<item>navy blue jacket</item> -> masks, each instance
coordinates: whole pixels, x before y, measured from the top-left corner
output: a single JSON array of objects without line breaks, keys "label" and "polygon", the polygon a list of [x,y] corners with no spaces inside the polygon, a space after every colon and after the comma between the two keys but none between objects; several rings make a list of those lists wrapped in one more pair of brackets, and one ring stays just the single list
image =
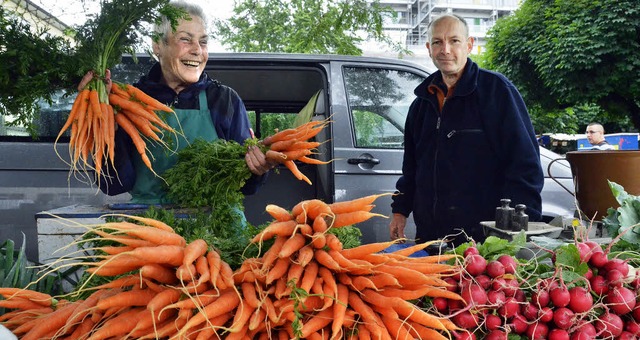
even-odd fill
[{"label": "navy blue jacket", "polygon": [[484,238],[479,222],[495,220],[495,208],[500,205],[500,198],[510,198],[513,206],[521,203],[526,205],[530,221],[538,221],[541,217],[541,192],[544,180],[540,162],[538,144],[526,107],[519,93],[512,83],[503,75],[479,68],[475,63],[468,59],[462,76],[440,111],[437,96],[428,92],[429,85],[443,86],[441,71],[435,72],[414,90],[416,98],[410,107],[405,127],[403,173],[396,186],[400,194],[393,197],[392,212],[409,216],[412,212],[416,226],[416,238],[422,242],[439,239],[464,229],[468,235],[481,242]]},{"label": "navy blue jacket", "polygon": [[[251,138],[250,126],[244,104],[238,94],[232,89],[208,77],[206,73],[202,74],[198,82],[191,85],[177,94],[169,87],[161,82],[161,71],[160,64],[155,64],[147,75],[142,77],[135,85],[149,95],[163,103],[172,106],[177,109],[199,109],[199,94],[201,90],[206,90],[208,104],[218,137],[227,140],[234,140],[242,145],[246,139]],[[107,180],[101,175],[100,182],[100,188],[105,194],[115,195],[130,191],[135,183],[135,173],[132,158],[139,156],[130,138],[122,129],[118,129],[115,138],[116,147],[115,164],[119,180]],[[253,176],[247,182],[242,190],[243,194],[248,195],[255,193],[267,176]],[[116,174],[110,168],[108,174]]]}]

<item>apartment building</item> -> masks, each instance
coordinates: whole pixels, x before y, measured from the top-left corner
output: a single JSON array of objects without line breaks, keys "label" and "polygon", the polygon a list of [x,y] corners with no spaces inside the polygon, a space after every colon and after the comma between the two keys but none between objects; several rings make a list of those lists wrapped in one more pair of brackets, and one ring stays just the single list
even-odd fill
[{"label": "apartment building", "polygon": [[394,40],[405,44],[406,47],[414,53],[414,58],[420,58],[426,55],[427,28],[430,21],[439,15],[445,13],[453,13],[464,17],[469,24],[470,34],[475,40],[473,53],[481,53],[486,43],[487,32],[495,23],[497,19],[512,14],[519,6],[522,0],[380,0],[381,5],[391,7],[395,12],[395,17],[389,17],[385,23],[385,30]]},{"label": "apartment building", "polygon": [[38,32],[45,31],[49,34],[56,36],[65,36],[64,32],[70,28],[69,26],[32,1],[26,0],[2,0],[2,6],[10,11],[15,13],[28,23],[34,32]]}]

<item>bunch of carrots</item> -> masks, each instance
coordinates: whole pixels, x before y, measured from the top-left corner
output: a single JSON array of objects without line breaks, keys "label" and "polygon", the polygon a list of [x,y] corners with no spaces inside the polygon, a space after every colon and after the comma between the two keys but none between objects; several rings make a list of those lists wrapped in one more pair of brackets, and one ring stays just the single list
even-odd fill
[{"label": "bunch of carrots", "polygon": [[394,242],[372,243],[344,250],[341,243],[329,230],[361,222],[378,215],[370,211],[378,194],[350,201],[327,204],[319,200],[302,201],[290,210],[271,204],[265,209],[275,220],[252,239],[257,245],[272,238],[273,245],[259,257],[247,258],[235,272],[220,258],[220,254],[200,239],[187,243],[166,224],[152,219],[128,216],[137,222],[109,222],[89,231],[116,245],[100,247],[99,261],[87,263],[91,275],[118,277],[109,282],[92,288],[93,293],[84,300],[70,301],[27,290],[11,288],[0,289],[0,306],[12,310],[0,317],[0,322],[23,339],[215,339],[449,339],[448,332],[458,329],[450,320],[427,313],[409,301],[429,297],[441,297],[462,300],[460,296],[448,290],[443,277],[454,274],[459,268],[443,263],[457,255],[438,255],[414,258],[409,255],[428,246],[421,244],[391,253],[381,252]]},{"label": "bunch of carrots", "polygon": [[325,126],[329,124],[329,120],[317,121],[312,120],[297,127],[279,131],[263,140],[263,144],[270,146],[265,155],[267,159],[285,165],[298,180],[302,180],[311,185],[310,179],[299,170],[295,162],[298,161],[309,164],[326,164],[328,163],[309,156],[315,154],[316,148],[322,143],[315,141],[310,141],[310,139],[316,136]]},{"label": "bunch of carrots", "polygon": [[102,174],[102,165],[106,162],[113,164],[115,152],[115,128],[116,124],[125,131],[131,137],[138,152],[149,169],[153,170],[146,148],[146,141],[156,142],[166,146],[162,139],[164,133],[177,133],[174,129],[167,125],[156,112],[174,113],[172,109],[156,100],[134,86],[127,84],[113,83],[110,94],[107,94],[103,83],[93,79],[86,87],[79,92],[75,99],[67,119],[57,137],[55,142],[70,128],[70,139],[69,146],[70,166],[72,171],[82,171],[95,170],[95,180],[101,176],[117,176],[117,174]]}]

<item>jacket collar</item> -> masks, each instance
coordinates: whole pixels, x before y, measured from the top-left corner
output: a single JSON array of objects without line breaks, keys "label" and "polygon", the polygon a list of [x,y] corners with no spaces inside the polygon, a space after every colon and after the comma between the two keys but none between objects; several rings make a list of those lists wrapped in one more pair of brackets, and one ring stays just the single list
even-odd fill
[{"label": "jacket collar", "polygon": [[[143,91],[161,95],[175,97],[176,95],[175,91],[162,82],[162,71],[160,63],[156,63],[152,67],[148,74],[140,79],[139,86]],[[204,71],[196,83],[190,85],[183,90],[177,95],[182,98],[184,96],[191,97],[207,87],[208,83],[212,81]]]},{"label": "jacket collar", "polygon": [[[469,58],[468,57],[463,74],[456,84],[454,96],[466,96],[475,90],[477,86],[478,71],[479,69],[478,65]],[[414,90],[414,94],[418,97],[425,99],[431,97],[428,92],[428,86],[434,84],[434,85],[443,84],[442,75],[441,71],[438,70],[427,78]]]}]

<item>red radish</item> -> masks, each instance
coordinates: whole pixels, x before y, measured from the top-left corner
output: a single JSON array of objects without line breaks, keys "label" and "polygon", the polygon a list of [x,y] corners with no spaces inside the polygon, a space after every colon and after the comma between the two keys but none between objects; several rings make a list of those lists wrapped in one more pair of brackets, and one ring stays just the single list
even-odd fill
[{"label": "red radish", "polygon": [[492,314],[488,314],[485,318],[485,325],[486,329],[490,331],[499,329],[502,325],[502,320],[498,315]]},{"label": "red radish", "polygon": [[596,340],[595,335],[592,335],[584,331],[576,331],[571,334],[570,340]]},{"label": "red radish", "polygon": [[580,333],[582,333],[584,337],[580,338],[583,339],[595,339],[597,332],[594,325],[589,321],[588,321],[584,319],[580,321],[576,329],[572,335],[572,340],[573,338],[573,334]]},{"label": "red radish", "polygon": [[487,294],[487,302],[492,305],[499,306],[503,304],[505,302],[506,298],[504,292],[500,291],[490,290]]},{"label": "red radish", "polygon": [[604,267],[606,271],[616,270],[620,271],[623,275],[625,278],[629,272],[629,267],[626,262],[627,261],[618,258],[614,258],[605,263]]},{"label": "red radish", "polygon": [[533,321],[538,319],[539,312],[539,308],[537,307],[532,303],[528,303],[524,305],[523,305],[521,314],[528,320]]},{"label": "red radish", "polygon": [[483,338],[486,340],[507,340],[507,336],[504,331],[498,330],[494,330],[490,332]]},{"label": "red radish", "polygon": [[595,322],[595,326],[597,334],[603,338],[613,338],[618,337],[622,333],[624,325],[622,319],[617,315],[612,313],[604,312]]},{"label": "red radish", "polygon": [[548,305],[550,301],[549,293],[548,291],[543,289],[544,290],[539,290],[535,292],[531,295],[531,301],[535,303],[538,308],[544,307]]},{"label": "red radish", "polygon": [[446,287],[446,289],[453,292],[457,292],[459,287],[458,285],[458,281],[457,281],[450,277],[448,277],[444,279],[445,282],[449,284],[450,285]]},{"label": "red radish", "polygon": [[633,320],[626,320],[625,323],[624,330],[633,334],[637,336],[640,336],[640,325],[637,321]]},{"label": "red radish", "polygon": [[588,280],[590,280],[594,275],[593,271],[591,267],[588,267],[588,269],[586,273],[585,272],[584,277]]},{"label": "red radish", "polygon": [[435,297],[432,303],[435,308],[440,312],[444,314],[447,311],[448,307],[448,302],[446,298],[440,297]]},{"label": "red radish", "polygon": [[593,298],[589,291],[586,288],[577,286],[572,288],[569,290],[570,300],[568,307],[575,313],[582,313],[588,311],[592,308],[593,304]]},{"label": "red radish", "polygon": [[482,274],[485,270],[487,265],[487,261],[481,255],[475,254],[471,254],[465,258],[465,268],[468,273],[472,276],[476,276]]},{"label": "red radish", "polygon": [[636,296],[634,292],[627,288],[622,286],[620,287],[616,287],[611,289],[609,293],[605,298],[605,303],[612,311],[618,315],[624,315],[630,312],[635,308],[636,304]]},{"label": "red radish", "polygon": [[592,255],[589,261],[589,264],[597,268],[602,268],[608,261],[607,255],[602,251],[595,251]]},{"label": "red radish", "polygon": [[527,329],[529,324],[525,318],[525,317],[520,314],[515,314],[512,318],[509,326],[512,331],[518,334],[522,334],[526,332]]},{"label": "red radish", "polygon": [[506,318],[510,318],[517,314],[520,308],[519,304],[514,298],[510,297],[508,298],[507,298],[504,304],[498,308],[498,314]]},{"label": "red radish", "polygon": [[566,286],[560,286],[560,287],[552,289],[549,294],[550,295],[550,299],[551,301],[555,307],[564,307],[568,305],[570,301],[570,295],[568,290]]},{"label": "red radish", "polygon": [[458,326],[465,329],[472,329],[478,327],[479,321],[477,314],[467,311],[463,311],[453,316],[452,321]]},{"label": "red radish", "polygon": [[470,255],[478,255],[480,254],[478,249],[479,248],[471,246],[473,247],[468,247],[468,248],[464,250],[463,255],[464,257],[468,257]]},{"label": "red radish", "polygon": [[514,279],[505,279],[505,284],[503,288],[503,292],[504,291],[506,296],[508,297],[512,297],[516,295],[516,294],[519,289],[519,283],[517,279],[513,278]]},{"label": "red radish", "polygon": [[615,339],[618,340],[637,340],[637,337],[633,334],[629,332],[624,331]]},{"label": "red radish", "polygon": [[566,330],[557,328],[551,330],[548,335],[548,339],[551,340],[569,340],[570,338],[569,334]]},{"label": "red radish", "polygon": [[589,280],[590,282],[591,290],[596,294],[600,296],[607,294],[609,290],[609,286],[606,279],[601,275],[595,275]]},{"label": "red radish", "polygon": [[556,309],[553,313],[553,320],[556,326],[561,329],[566,330],[570,328],[574,322],[574,312],[568,308],[563,307]]},{"label": "red radish", "polygon": [[538,314],[540,322],[546,323],[551,321],[553,320],[554,312],[550,307],[544,307],[540,309]]},{"label": "red radish", "polygon": [[458,300],[448,300],[448,307],[450,312],[454,312],[460,310],[464,307],[464,303],[462,301]]},{"label": "red radish", "polygon": [[479,306],[487,304],[487,294],[485,290],[480,286],[474,283],[467,285],[463,286],[460,295],[465,301],[468,305],[475,306]]},{"label": "red radish", "polygon": [[496,260],[497,261],[492,261],[487,264],[486,271],[489,277],[494,278],[499,277],[505,274],[505,269],[504,265],[500,262]]},{"label": "red radish", "polygon": [[547,339],[548,330],[549,330],[547,325],[546,324],[542,322],[537,322],[539,323],[533,323],[528,326],[526,333],[529,339],[533,340],[542,339]]},{"label": "red radish", "polygon": [[527,298],[525,294],[521,289],[517,289],[515,295],[514,294],[515,299],[519,302],[526,302],[527,300]]},{"label": "red radish", "polygon": [[608,285],[613,288],[614,287],[622,287],[625,276],[620,271],[616,269],[611,269],[613,270],[608,270],[606,273],[606,281],[608,281]]},{"label": "red radish", "polygon": [[501,262],[503,265],[505,269],[505,273],[511,274],[515,274],[517,267],[517,260],[513,257],[509,255],[505,254],[498,257],[497,261]]},{"label": "red radish", "polygon": [[492,280],[492,282],[491,289],[497,291],[503,291],[506,285],[506,281],[505,279],[500,277],[501,278],[496,278]]},{"label": "red radish", "polygon": [[489,290],[491,286],[491,279],[488,275],[482,274],[475,277],[475,279],[476,283],[486,290]]},{"label": "red radish", "polygon": [[587,244],[582,242],[575,243],[578,250],[581,262],[586,263],[589,261],[593,252],[592,248]]},{"label": "red radish", "polygon": [[639,306],[635,308],[632,313],[633,318],[635,321],[640,323],[640,306]]}]

